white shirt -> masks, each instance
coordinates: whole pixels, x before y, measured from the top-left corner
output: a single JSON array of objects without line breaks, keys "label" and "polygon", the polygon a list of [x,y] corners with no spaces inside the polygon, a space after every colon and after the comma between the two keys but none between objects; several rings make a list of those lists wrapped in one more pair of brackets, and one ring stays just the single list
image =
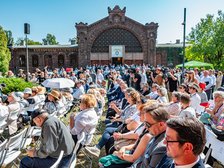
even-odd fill
[{"label": "white shirt", "polygon": [[93,136],[93,134],[95,130],[95,128],[98,122],[98,117],[94,108],[88,108],[90,109],[86,109],[78,113],[74,118],[74,126],[75,127],[71,128],[71,134],[74,135],[78,135],[78,139],[82,132],[84,132],[89,135],[89,138],[87,138],[87,142],[84,144],[88,144],[91,143]]},{"label": "white shirt", "polygon": [[0,105],[0,118],[7,118],[7,117],[9,114],[8,107],[1,104]]},{"label": "white shirt", "polygon": [[102,80],[104,80],[104,78],[102,74],[103,73],[99,73],[96,75],[97,81],[99,81],[101,84]]},{"label": "white shirt", "polygon": [[202,82],[206,83],[206,87],[205,90],[206,90],[210,89],[213,85],[212,82],[212,78],[209,76],[205,76],[207,77],[202,76],[201,78],[201,82]]},{"label": "white shirt", "polygon": [[178,116],[181,117],[190,117],[188,118],[192,117],[196,117],[196,113],[194,109],[191,107],[186,107],[188,108],[184,109],[181,111],[180,112]]},{"label": "white shirt", "polygon": [[81,85],[78,89],[77,88],[73,94],[73,97],[76,99],[80,99],[80,96],[86,93],[85,92],[83,85],[82,87]]},{"label": "white shirt", "polygon": [[175,165],[175,168],[191,168],[198,162],[200,158],[198,156],[198,159],[194,162],[190,164],[186,165],[181,165],[179,166]]},{"label": "white shirt", "polygon": [[199,115],[201,112],[201,107],[200,106],[201,100],[200,96],[196,93],[194,93],[193,95],[192,93],[190,100],[191,100],[190,105],[191,107],[195,109],[195,110]]}]

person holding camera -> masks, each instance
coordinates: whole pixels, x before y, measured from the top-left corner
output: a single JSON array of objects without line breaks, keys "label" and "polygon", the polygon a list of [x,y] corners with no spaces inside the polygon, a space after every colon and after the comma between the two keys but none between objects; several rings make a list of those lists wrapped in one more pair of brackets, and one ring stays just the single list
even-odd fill
[{"label": "person holding camera", "polygon": [[156,75],[155,78],[152,71],[151,74],[151,78],[153,82],[154,83],[158,84],[160,86],[165,87],[165,80],[164,80],[162,71],[161,67],[157,67],[155,73],[156,71]]}]

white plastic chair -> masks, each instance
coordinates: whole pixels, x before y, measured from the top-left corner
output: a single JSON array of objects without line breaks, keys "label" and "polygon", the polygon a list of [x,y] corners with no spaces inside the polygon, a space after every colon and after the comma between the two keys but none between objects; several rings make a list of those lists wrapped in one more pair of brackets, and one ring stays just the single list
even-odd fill
[{"label": "white plastic chair", "polygon": [[77,142],[73,150],[72,155],[69,166],[70,168],[74,168],[76,164],[77,160],[77,152],[80,146],[81,142],[83,142],[85,138],[85,134],[83,131]]},{"label": "white plastic chair", "polygon": [[211,151],[211,156],[220,162],[221,162],[222,165],[224,165],[224,142],[217,139],[213,139],[215,140],[211,143],[212,153]]},{"label": "white plastic chair", "polygon": [[6,128],[7,124],[7,120],[8,116],[7,116],[0,118],[0,134],[2,134],[3,133],[5,128]]},{"label": "white plastic chair", "polygon": [[5,167],[10,163],[12,162],[15,166],[16,165],[14,161],[15,160],[18,158],[21,153],[21,151],[20,151],[22,146],[23,140],[24,137],[26,132],[27,132],[27,128],[26,128],[23,130],[18,134],[9,138],[9,140],[6,146],[6,150],[4,156],[2,157],[3,161],[3,162],[2,166]]},{"label": "white plastic chair", "polygon": [[63,157],[64,153],[63,149],[60,153],[60,154],[57,160],[50,168],[58,168],[61,161]]},{"label": "white plastic chair", "polygon": [[9,112],[9,117],[8,115],[7,123],[9,130],[9,134],[11,135],[15,133],[16,133],[17,129],[18,131],[17,124],[18,114],[20,110],[20,109],[17,110]]},{"label": "white plastic chair", "polygon": [[31,144],[32,140],[32,135],[34,128],[34,127],[29,126],[29,129],[28,127],[26,134],[25,132],[22,144],[21,149],[25,149],[27,146]]},{"label": "white plastic chair", "polygon": [[6,140],[0,144],[0,167],[1,167],[3,162],[3,158],[5,154],[5,149],[7,144],[7,140]]}]

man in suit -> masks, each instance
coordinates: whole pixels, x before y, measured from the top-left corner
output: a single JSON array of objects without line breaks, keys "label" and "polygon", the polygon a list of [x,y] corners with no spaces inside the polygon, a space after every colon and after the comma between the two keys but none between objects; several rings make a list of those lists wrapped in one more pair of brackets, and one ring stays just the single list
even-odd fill
[{"label": "man in suit", "polygon": [[145,126],[154,137],[150,140],[143,155],[139,158],[132,164],[131,168],[153,168],[157,166],[161,160],[166,154],[166,148],[163,142],[165,135],[166,126],[166,122],[169,118],[169,114],[168,113],[165,109],[164,107],[158,107],[158,103],[153,103],[153,104],[144,108],[143,111],[146,113],[144,114],[145,120]]},{"label": "man in suit", "polygon": [[[202,161],[199,155],[200,155],[204,148],[206,142],[205,129],[203,124],[197,119],[193,117],[191,118],[173,118],[167,121],[167,124],[166,135],[164,143],[166,144],[167,152],[167,156],[173,158],[173,164],[172,162],[170,166],[165,166],[172,168],[180,166],[182,167],[191,168],[204,168],[204,166]],[[162,167],[161,165],[160,168]]]}]

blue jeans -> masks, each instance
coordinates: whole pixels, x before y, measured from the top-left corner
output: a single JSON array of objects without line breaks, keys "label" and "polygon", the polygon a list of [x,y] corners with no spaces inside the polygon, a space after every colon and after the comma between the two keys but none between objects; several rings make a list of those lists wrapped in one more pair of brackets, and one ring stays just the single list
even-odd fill
[{"label": "blue jeans", "polygon": [[107,142],[113,134],[117,129],[116,127],[107,127],[104,132],[99,142],[96,146],[100,149],[103,148],[103,147]]},{"label": "blue jeans", "polygon": [[[57,160],[56,158],[49,157],[49,156],[45,158],[31,157],[26,156],[26,157],[23,158],[20,163],[20,168],[48,168],[52,166]],[[68,168],[69,166],[70,160],[72,155],[68,155],[68,156],[63,157],[60,163],[59,167],[62,168]]]}]

